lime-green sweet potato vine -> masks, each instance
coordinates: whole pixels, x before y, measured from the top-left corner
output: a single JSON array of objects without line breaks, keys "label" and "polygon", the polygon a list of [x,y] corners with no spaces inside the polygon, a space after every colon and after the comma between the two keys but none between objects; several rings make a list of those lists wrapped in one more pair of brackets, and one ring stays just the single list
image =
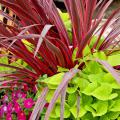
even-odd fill
[{"label": "lime-green sweet potato vine", "polygon": [[[0,52],[0,66],[2,70],[0,73],[1,80],[0,85],[0,89],[10,88],[15,81],[16,83],[13,90],[18,88],[21,84],[25,83],[29,86],[29,90],[33,89],[35,96],[36,103],[35,104],[31,114],[26,117],[24,114],[24,119],[37,120],[35,119],[46,120],[77,120],[111,120],[120,119],[120,110],[119,106],[120,94],[119,90],[120,86],[120,60],[119,62],[120,55],[119,48],[115,47],[120,41],[114,42],[116,37],[120,34],[120,8],[114,11],[102,26],[98,30],[98,27],[102,20],[105,12],[113,0],[65,0],[64,1],[66,7],[67,13],[60,13],[52,0],[0,0],[0,3],[10,9],[18,17],[16,19],[8,14],[1,10],[0,14],[13,23],[12,27],[0,21],[0,47],[8,50],[14,61],[11,62],[6,62],[7,59],[9,61],[9,55],[4,55]],[[110,27],[112,27],[110,32],[104,38],[103,33]],[[26,115],[29,112],[25,110]],[[7,81],[7,85],[3,84]],[[13,116],[13,113],[9,114]],[[4,112],[4,117],[6,117]]]},{"label": "lime-green sweet potato vine", "polygon": [[[120,100],[120,85],[112,75],[111,73],[107,71],[104,67],[97,62],[93,60],[94,61],[89,61],[87,60],[83,69],[78,72],[70,81],[67,86],[66,91],[66,96],[64,106],[64,120],[65,118],[67,119],[76,120],[77,118],[81,120],[107,120],[118,119],[120,114],[120,108],[119,104]],[[64,76],[65,72],[61,72],[51,77],[47,77],[43,79],[38,79],[39,84],[40,84],[44,83],[49,89],[49,91],[45,99],[47,103],[50,103],[55,91],[56,91],[64,78]],[[50,114],[50,120],[55,120],[60,119],[60,111],[61,97],[63,96],[59,96],[55,103],[54,107],[51,113]],[[100,52],[102,53],[97,53],[92,56],[91,54],[91,59],[99,58],[100,59],[104,59],[108,60],[104,53]],[[39,97],[42,87],[41,86],[35,97]],[[80,101],[79,107],[78,105],[78,99],[80,96]],[[79,108],[79,112],[77,112],[77,108],[78,106]],[[43,113],[42,118],[44,118],[44,114]]]}]

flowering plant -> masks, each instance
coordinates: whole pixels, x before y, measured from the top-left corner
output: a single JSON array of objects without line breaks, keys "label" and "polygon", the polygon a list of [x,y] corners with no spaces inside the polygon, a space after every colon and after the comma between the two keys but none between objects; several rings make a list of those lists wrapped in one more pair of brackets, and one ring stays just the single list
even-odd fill
[{"label": "flowering plant", "polygon": [[13,87],[10,91],[10,89],[6,89],[4,93],[4,94],[1,99],[0,112],[0,117],[3,119],[10,120],[18,118],[16,119],[21,120],[25,120],[29,119],[30,115],[32,111],[32,109],[34,105],[34,101],[32,97],[33,96],[34,96],[33,92],[29,91],[31,90],[28,91],[28,85],[26,84],[22,84],[21,87],[23,88],[20,88],[20,86],[16,85],[18,88],[16,89],[15,87],[14,89],[15,85]]}]

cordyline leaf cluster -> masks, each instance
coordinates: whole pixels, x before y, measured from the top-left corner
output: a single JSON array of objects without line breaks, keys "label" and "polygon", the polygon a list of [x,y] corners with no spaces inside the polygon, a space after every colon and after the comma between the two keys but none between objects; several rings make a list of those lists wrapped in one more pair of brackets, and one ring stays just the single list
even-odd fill
[{"label": "cordyline leaf cluster", "polygon": [[[57,73],[58,66],[63,68],[72,69],[78,62],[77,60],[75,61],[72,60],[72,56],[75,49],[77,48],[76,59],[81,58],[85,55],[83,53],[86,46],[90,46],[93,37],[99,32],[98,36],[96,40],[90,49],[93,54],[97,50],[104,51],[111,47],[114,48],[117,45],[112,43],[120,33],[120,17],[119,19],[120,8],[113,12],[113,13],[99,29],[97,29],[103,18],[106,10],[112,2],[114,0],[100,0],[99,2],[96,0],[64,0],[65,5],[71,22],[72,36],[72,41],[68,34],[67,30],[55,4],[52,0],[0,0],[1,4],[9,8],[19,19],[14,19],[13,17],[1,10],[0,13],[2,15],[8,20],[13,22],[12,26],[4,24],[3,22],[0,22],[0,47],[8,50],[16,60],[21,59],[26,63],[27,63],[30,69],[22,67],[15,67],[11,65],[6,65],[0,62],[0,66],[2,66],[15,69],[15,72],[10,72],[12,73],[6,74],[0,73],[0,76],[9,78],[13,80],[17,80],[19,79],[26,82],[32,84],[42,75],[47,74],[49,77]],[[54,103],[60,90],[66,86],[62,82],[60,88],[56,90],[55,96],[50,106]],[[101,43],[101,39],[104,33],[111,25],[112,29],[108,34]],[[48,111],[46,115],[46,120],[48,119],[49,113],[51,108],[48,106]],[[79,69],[82,69],[83,65],[82,63],[79,67]],[[106,67],[107,63],[100,62]],[[70,78],[69,74],[68,77],[69,81],[73,76]],[[40,108],[44,107],[44,102]],[[112,49],[109,53],[115,51]],[[120,42],[118,40],[117,44]],[[77,69],[75,72],[76,73]],[[40,100],[41,101],[42,97]]]},{"label": "cordyline leaf cluster", "polygon": [[[27,81],[36,80],[41,74],[46,74],[50,76],[57,73],[57,65],[69,69],[74,67],[77,62],[72,61],[72,54],[75,48],[78,48],[77,54],[77,58],[81,58],[83,55],[83,51],[87,44],[88,46],[91,40],[95,33],[96,29],[101,21],[103,17],[104,13],[110,4],[111,4],[112,0],[105,0],[102,2],[97,2],[97,0],[65,0],[64,2],[66,7],[69,14],[72,25],[72,42],[71,42],[64,24],[54,3],[52,0],[25,0],[27,1],[22,0],[12,1],[0,0],[1,4],[7,7],[15,13],[19,18],[18,20],[14,19],[8,14],[1,11],[1,14],[9,20],[13,22],[14,26],[5,25],[2,21],[0,24],[0,33],[1,31],[0,38],[1,38],[0,43],[1,47],[3,47],[7,49],[19,59],[19,58],[26,62],[32,69],[32,71],[24,68],[15,68],[18,72],[19,75],[16,76],[21,77],[24,75],[26,77],[22,79]],[[97,46],[104,32],[109,25],[114,24],[117,20],[119,24],[118,14],[120,10],[119,8],[112,14],[101,28],[100,30],[100,34],[96,41],[91,49],[92,52]],[[119,26],[115,25],[109,34],[98,48],[100,50],[104,50],[109,47],[114,39],[118,36],[120,32],[118,28]],[[29,50],[24,43],[23,40],[24,38],[29,44],[30,42],[32,51]],[[0,65],[4,66],[3,64]]]}]

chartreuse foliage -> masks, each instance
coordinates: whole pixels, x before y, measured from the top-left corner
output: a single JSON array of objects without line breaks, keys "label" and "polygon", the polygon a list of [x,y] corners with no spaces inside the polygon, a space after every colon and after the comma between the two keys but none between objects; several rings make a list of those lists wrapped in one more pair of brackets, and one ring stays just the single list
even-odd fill
[{"label": "chartreuse foliage", "polygon": [[[120,113],[120,84],[116,82],[115,78],[101,66],[98,62],[94,61],[88,61],[87,57],[86,56],[85,67],[70,81],[66,90],[66,94],[64,112],[64,119],[69,119],[76,120],[78,117],[78,120],[112,120],[119,119]],[[49,91],[46,97],[47,104],[48,102],[49,104],[51,100],[55,91],[62,81],[62,79],[64,76],[64,72],[62,72],[50,77],[39,80],[38,81],[38,82],[43,83],[47,85],[49,89]],[[60,98],[59,96],[52,111],[50,115],[50,116],[49,120],[55,120],[60,119]],[[97,52],[92,55],[91,59],[98,58],[104,60],[108,60],[109,64],[110,62],[111,57],[107,58],[104,52]],[[80,108],[79,115],[77,115],[77,98],[80,94]],[[114,60],[114,55],[113,58]]]}]

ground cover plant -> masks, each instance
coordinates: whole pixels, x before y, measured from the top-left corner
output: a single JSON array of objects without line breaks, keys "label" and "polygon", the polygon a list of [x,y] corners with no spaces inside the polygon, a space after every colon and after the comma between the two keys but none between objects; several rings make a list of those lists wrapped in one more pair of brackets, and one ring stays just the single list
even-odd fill
[{"label": "ground cover plant", "polygon": [[[114,40],[120,33],[120,9],[115,10],[102,26],[98,28],[104,16],[106,10],[112,2],[112,0],[100,0],[99,2],[96,0],[64,0],[67,11],[67,13],[63,13],[59,11],[52,0],[14,0],[16,1],[8,0],[0,0],[0,3],[11,10],[18,17],[11,16],[3,11],[1,9],[0,14],[6,18],[7,20],[12,22],[12,25],[8,25],[1,21],[0,24],[0,86],[0,95],[1,99],[0,114],[1,119],[11,120],[13,119],[24,120],[28,119],[33,120],[60,120],[66,119],[76,120],[74,119],[83,120],[111,120],[120,119],[120,83],[120,75],[119,71],[120,67],[120,60],[119,62],[120,55],[119,48],[116,47],[119,42]],[[104,38],[103,33],[110,27],[112,28],[108,34]]]}]

